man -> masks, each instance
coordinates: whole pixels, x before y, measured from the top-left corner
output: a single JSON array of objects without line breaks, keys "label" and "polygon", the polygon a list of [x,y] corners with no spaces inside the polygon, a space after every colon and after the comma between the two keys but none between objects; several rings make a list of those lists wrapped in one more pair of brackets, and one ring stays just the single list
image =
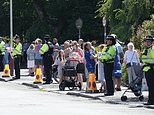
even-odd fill
[{"label": "man", "polygon": [[12,51],[12,55],[14,59],[14,63],[15,73],[15,77],[11,80],[20,79],[20,62],[22,54],[22,44],[20,42],[20,38],[17,34],[14,39],[15,39],[15,42],[14,47]]},{"label": "man", "polygon": [[39,52],[43,57],[44,70],[44,74],[46,78],[46,82],[43,84],[51,84],[49,83],[53,82],[51,78],[51,73],[52,75],[51,68],[53,62],[52,55],[52,50],[51,52],[50,47],[48,43],[49,41],[50,36],[48,35],[46,35],[43,40],[43,44],[40,50],[39,51]]},{"label": "man", "polygon": [[144,73],[145,71],[145,77],[147,82],[149,94],[148,97],[148,102],[144,104],[147,105],[154,105],[154,49],[152,47],[152,42],[154,41],[153,37],[149,35],[150,36],[146,36],[144,40],[144,48],[141,58],[144,65],[143,68]]},{"label": "man", "polygon": [[2,37],[0,37],[0,71],[3,71],[4,67],[3,62],[5,51],[5,42],[4,42]]}]

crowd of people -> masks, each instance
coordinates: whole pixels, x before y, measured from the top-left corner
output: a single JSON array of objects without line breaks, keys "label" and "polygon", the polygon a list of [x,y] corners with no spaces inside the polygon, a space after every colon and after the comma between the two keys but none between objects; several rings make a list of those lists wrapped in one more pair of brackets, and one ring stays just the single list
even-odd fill
[{"label": "crowd of people", "polygon": [[22,52],[27,55],[27,68],[29,68],[29,75],[34,77],[36,68],[41,68],[43,74],[46,79],[44,84],[48,84],[52,83],[52,67],[57,66],[59,81],[60,84],[65,78],[62,69],[69,60],[69,64],[73,65],[76,69],[77,73],[77,81],[81,84],[81,88],[83,84],[83,79],[88,78],[88,73],[96,73],[98,77],[98,80],[101,84],[99,91],[104,92],[104,96],[110,96],[114,95],[115,90],[117,91],[121,91],[122,73],[122,66],[123,62],[126,66],[126,70],[128,74],[128,80],[130,84],[137,76],[134,70],[134,67],[141,66],[141,61],[143,65],[143,68],[149,89],[149,99],[147,104],[154,104],[154,89],[153,91],[154,85],[154,56],[153,41],[154,41],[152,36],[146,36],[144,40],[144,45],[145,49],[139,58],[139,53],[135,50],[134,44],[131,42],[127,44],[127,50],[124,52],[123,48],[118,41],[118,37],[114,34],[110,34],[105,38],[104,44],[100,44],[97,51],[90,41],[86,42],[82,39],[77,40],[79,41],[71,40],[67,40],[60,46],[58,42],[58,39],[54,38],[52,42],[50,36],[46,34],[43,39],[38,38],[29,45],[26,50],[22,51],[22,45],[20,42],[20,38],[17,34],[15,37],[15,43],[13,48],[11,49],[8,42],[4,41],[2,37],[0,37],[0,70],[3,71],[5,64],[9,63],[8,55],[14,58],[15,72],[15,77],[12,79],[20,79],[20,60],[22,56]]}]

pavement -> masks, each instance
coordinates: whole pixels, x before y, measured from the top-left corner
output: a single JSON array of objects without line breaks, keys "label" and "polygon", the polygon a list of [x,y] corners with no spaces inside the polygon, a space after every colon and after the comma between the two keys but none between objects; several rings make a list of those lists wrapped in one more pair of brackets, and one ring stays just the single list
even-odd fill
[{"label": "pavement", "polygon": [[[80,91],[76,89],[74,90],[69,90],[67,87],[64,92],[59,90],[59,86],[55,81],[51,84],[47,85],[39,84],[34,84],[34,77],[26,75],[28,74],[28,69],[22,69],[21,72],[21,78],[17,80],[12,81],[8,81],[12,78],[11,77],[7,78],[1,77],[3,73],[4,72],[0,72],[0,81],[7,82],[15,83],[17,84],[24,85],[29,87],[36,88],[42,91],[51,92],[66,95],[76,96],[86,98],[92,99],[99,100],[105,103],[115,104],[119,104],[135,106],[142,107],[143,105],[143,103],[147,102],[148,92],[146,91],[142,91],[143,97],[144,95],[144,100],[142,101],[139,100],[139,97],[137,97],[130,91],[125,94],[126,97],[127,95],[127,101],[121,101],[121,97],[124,92],[127,88],[122,86],[122,91],[115,91],[114,96],[104,96],[104,93],[86,93],[86,82],[83,83],[83,89]],[[96,83],[97,85],[97,90],[100,86],[100,83]]]}]

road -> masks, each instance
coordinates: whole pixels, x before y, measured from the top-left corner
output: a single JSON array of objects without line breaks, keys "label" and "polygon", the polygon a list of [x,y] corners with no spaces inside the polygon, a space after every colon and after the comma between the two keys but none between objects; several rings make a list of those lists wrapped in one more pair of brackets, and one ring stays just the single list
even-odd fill
[{"label": "road", "polygon": [[103,115],[101,114],[110,115],[153,115],[154,113],[154,109],[150,109],[141,107],[135,107],[127,105],[111,104],[107,104],[97,100],[93,100],[80,97],[70,96],[48,92],[41,91],[37,89],[30,88],[25,86],[13,83],[7,82],[0,82],[0,115],[44,115],[94,115]]}]

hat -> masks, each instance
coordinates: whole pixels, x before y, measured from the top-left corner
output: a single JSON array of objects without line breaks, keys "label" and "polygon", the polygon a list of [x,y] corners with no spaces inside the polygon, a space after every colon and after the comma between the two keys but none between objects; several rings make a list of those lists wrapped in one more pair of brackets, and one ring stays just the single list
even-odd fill
[{"label": "hat", "polygon": [[153,37],[150,35],[149,35],[145,37],[144,40],[145,42],[147,40],[154,41]]},{"label": "hat", "polygon": [[20,39],[19,35],[16,34],[14,38],[16,41],[16,39]]},{"label": "hat", "polygon": [[117,35],[115,34],[111,34],[111,36],[112,36],[116,39],[117,39]]},{"label": "hat", "polygon": [[45,34],[44,39],[48,41],[50,39],[50,35],[46,35]]},{"label": "hat", "polygon": [[116,38],[112,35],[108,35],[106,38],[106,40],[111,40],[112,41],[112,45],[115,45],[116,43]]},{"label": "hat", "polygon": [[106,38],[106,40],[115,40],[115,37],[112,35],[108,35]]}]

